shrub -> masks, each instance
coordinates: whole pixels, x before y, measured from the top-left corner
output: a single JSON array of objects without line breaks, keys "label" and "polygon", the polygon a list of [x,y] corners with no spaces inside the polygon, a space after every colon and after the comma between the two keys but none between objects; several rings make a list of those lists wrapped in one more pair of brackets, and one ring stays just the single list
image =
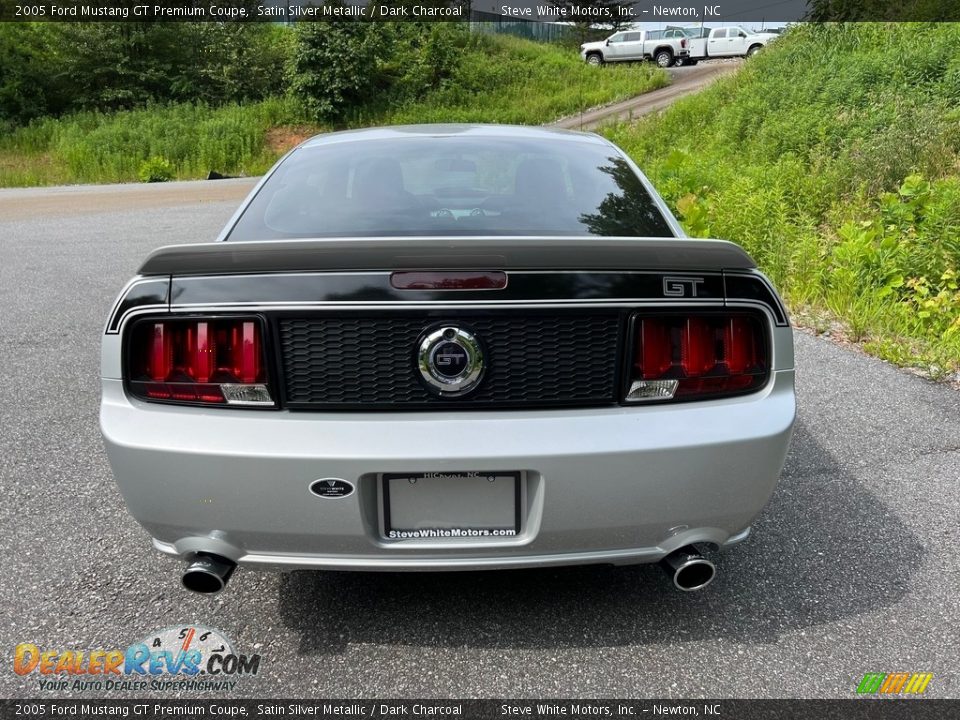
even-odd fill
[{"label": "shrub", "polygon": [[145,183],[164,182],[172,180],[175,176],[175,168],[169,161],[159,156],[154,156],[143,162],[140,167],[138,174],[140,181]]},{"label": "shrub", "polygon": [[289,71],[289,83],[292,93],[316,120],[340,120],[347,116],[353,107],[367,99],[375,84],[379,67],[387,48],[379,24],[357,20],[298,24],[296,44]]}]

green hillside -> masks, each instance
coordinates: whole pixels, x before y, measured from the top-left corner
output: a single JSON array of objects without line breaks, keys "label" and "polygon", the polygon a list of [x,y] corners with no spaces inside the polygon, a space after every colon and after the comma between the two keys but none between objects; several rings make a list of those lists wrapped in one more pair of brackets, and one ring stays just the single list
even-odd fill
[{"label": "green hillside", "polygon": [[799,322],[862,344],[867,351],[940,377],[960,371],[960,294],[956,278],[960,267],[960,24],[861,24],[798,27],[732,75],[694,97],[679,102],[659,117],[606,131],[634,157],[675,209],[691,235],[727,238],[743,244],[782,290]]},{"label": "green hillside", "polygon": [[[87,111],[38,120],[0,135],[0,186],[117,182],[205,177],[211,169],[226,174],[256,175],[265,171],[285,150],[307,135],[335,127],[306,110],[292,87],[280,97],[245,103],[210,104],[199,102],[149,103],[146,107],[115,112]],[[429,49],[441,59],[444,74],[434,78],[438,65],[421,62],[427,55],[410,42],[421,39],[412,28],[402,35],[407,44],[395,43],[360,71],[374,78],[370,88],[338,110],[337,127],[422,122],[489,122],[539,124],[572,114],[580,109],[618,101],[668,84],[666,73],[647,65],[588,68],[571,49],[512,37],[472,34],[454,26],[428,29]],[[374,28],[381,34],[386,24]]]}]

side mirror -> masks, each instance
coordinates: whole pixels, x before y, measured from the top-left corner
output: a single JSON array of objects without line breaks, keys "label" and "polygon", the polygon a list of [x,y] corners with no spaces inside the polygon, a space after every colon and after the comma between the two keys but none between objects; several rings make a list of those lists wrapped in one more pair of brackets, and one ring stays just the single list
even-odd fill
[{"label": "side mirror", "polygon": [[610,46],[611,42],[610,39],[607,39],[605,43],[607,45],[605,46]]}]

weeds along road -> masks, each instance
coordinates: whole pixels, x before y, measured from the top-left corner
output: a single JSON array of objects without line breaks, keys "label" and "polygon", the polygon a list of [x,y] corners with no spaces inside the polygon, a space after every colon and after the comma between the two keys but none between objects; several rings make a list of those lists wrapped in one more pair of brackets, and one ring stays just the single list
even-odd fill
[{"label": "weeds along road", "polygon": [[[66,696],[39,690],[37,675],[17,676],[9,663],[17,643],[76,650],[124,648],[161,628],[199,623],[223,631],[241,652],[262,654],[259,675],[237,679],[230,696],[730,697],[735,696],[850,697],[864,672],[932,672],[928,697],[960,696],[960,608],[956,600],[960,569],[960,394],[808,335],[797,334],[799,420],[787,465],[776,493],[745,544],[717,556],[719,579],[702,594],[679,594],[657,567],[594,567],[494,573],[372,574],[238,571],[225,594],[211,598],[180,590],[181,563],[155,554],[144,533],[126,512],[105,458],[97,424],[100,333],[115,295],[150,250],[162,244],[210,240],[233,212],[238,198],[202,194],[234,190],[223,182],[155,187],[166,200],[150,207],[115,187],[89,190],[112,198],[109,203],[69,205],[67,190],[38,191],[48,202],[39,211],[15,200],[20,191],[2,192],[0,217],[0,332],[3,374],[0,589],[0,645],[7,659],[0,673],[0,697]],[[191,691],[147,692],[146,696],[198,697]],[[186,189],[176,198],[165,194],[171,187]],[[135,696],[123,690],[92,695]]]}]

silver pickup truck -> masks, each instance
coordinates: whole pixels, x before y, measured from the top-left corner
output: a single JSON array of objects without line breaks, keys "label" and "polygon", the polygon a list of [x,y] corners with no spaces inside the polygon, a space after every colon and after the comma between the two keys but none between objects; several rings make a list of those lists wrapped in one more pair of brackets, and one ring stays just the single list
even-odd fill
[{"label": "silver pickup truck", "polygon": [[684,31],[688,37],[687,47],[689,52],[682,58],[677,59],[676,65],[695,65],[701,60],[742,57],[752,57],[769,43],[779,37],[778,33],[749,31],[739,26],[718,28],[685,28],[672,30],[672,32]]},{"label": "silver pickup truck", "polygon": [[581,57],[589,64],[598,65],[606,62],[652,60],[660,67],[669,67],[675,63],[680,64],[689,54],[690,40],[682,29],[669,29],[661,31],[629,30],[615,33],[603,41],[581,44]]}]

